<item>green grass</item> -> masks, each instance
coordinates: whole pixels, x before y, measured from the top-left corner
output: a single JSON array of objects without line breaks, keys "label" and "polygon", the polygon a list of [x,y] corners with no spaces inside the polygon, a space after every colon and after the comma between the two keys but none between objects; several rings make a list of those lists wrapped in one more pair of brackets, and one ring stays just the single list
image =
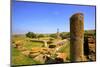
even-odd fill
[{"label": "green grass", "polygon": [[42,64],[40,62],[33,60],[32,59],[32,58],[27,57],[22,54],[21,53],[21,52],[17,50],[17,49],[12,47],[12,65],[24,65],[37,64]]},{"label": "green grass", "polygon": [[[15,48],[12,47],[12,65],[25,65],[38,64],[43,64],[40,62],[32,59],[32,58],[25,56],[19,51]],[[13,36],[13,40],[14,42],[21,41],[22,46],[28,49],[29,50],[34,47],[43,47],[43,43],[41,42],[39,42],[29,41],[28,38],[27,38],[24,36]],[[66,52],[69,56],[69,42],[67,42],[60,48],[59,52]],[[46,39],[46,38],[45,37],[45,39]],[[48,39],[48,38],[47,37],[47,39]]]},{"label": "green grass", "polygon": [[[18,50],[17,49],[12,47],[12,65],[26,65],[37,64],[41,64],[41,62],[39,61],[34,60],[31,58],[24,55]],[[22,46],[23,46],[29,50],[34,47],[40,47],[44,44],[41,42],[36,42],[28,41],[26,37],[24,36],[13,36],[12,39],[14,42],[21,41]]]},{"label": "green grass", "polygon": [[43,43],[41,42],[34,42],[28,41],[30,42],[25,42],[24,47],[25,47],[30,50],[31,48],[36,47],[42,47],[43,45]]},{"label": "green grass", "polygon": [[70,58],[70,42],[69,41],[65,43],[59,50],[59,52],[63,52],[67,54],[68,55],[68,59],[67,57],[66,62],[69,62]]},{"label": "green grass", "polygon": [[69,44],[69,42],[66,42],[59,50],[59,52],[65,52],[69,53],[69,47],[70,49]]},{"label": "green grass", "polygon": [[21,41],[21,44],[25,47],[30,50],[31,48],[36,47],[42,47],[43,45],[43,43],[41,42],[34,42],[27,40],[31,38],[27,38],[24,36],[13,36],[12,39],[13,42]]}]

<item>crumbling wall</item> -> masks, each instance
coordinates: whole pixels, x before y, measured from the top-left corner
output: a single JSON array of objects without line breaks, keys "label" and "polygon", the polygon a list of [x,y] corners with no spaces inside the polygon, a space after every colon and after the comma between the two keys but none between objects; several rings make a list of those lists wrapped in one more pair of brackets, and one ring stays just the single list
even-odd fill
[{"label": "crumbling wall", "polygon": [[87,61],[95,61],[96,59],[96,49],[95,38],[92,36],[87,36],[89,37],[85,37],[84,40],[84,54],[86,57]]}]

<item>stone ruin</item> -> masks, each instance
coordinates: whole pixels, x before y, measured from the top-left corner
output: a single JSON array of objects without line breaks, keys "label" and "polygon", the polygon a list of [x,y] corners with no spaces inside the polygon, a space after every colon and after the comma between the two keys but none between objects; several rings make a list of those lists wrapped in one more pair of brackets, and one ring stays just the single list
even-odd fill
[{"label": "stone ruin", "polygon": [[70,19],[70,58],[71,62],[83,61],[83,54],[84,56],[83,47],[84,33],[84,17],[82,13],[77,13],[73,15],[72,15]]},{"label": "stone ruin", "polygon": [[92,35],[84,36],[84,17],[82,13],[77,13],[73,15],[72,15],[70,19],[70,56],[71,62],[75,62],[80,61],[78,62],[83,61],[95,61],[96,59],[96,47],[95,42],[96,38],[95,40],[94,35]]},{"label": "stone ruin", "polygon": [[96,59],[96,47],[95,38],[92,36],[87,36],[89,37],[84,37],[84,55],[85,55],[87,60],[91,61],[95,61]]},{"label": "stone ruin", "polygon": [[66,53],[64,53],[56,52],[55,48],[48,48],[44,47],[40,48],[39,47],[35,47],[31,49],[29,56],[30,57],[35,60],[39,61],[43,63],[58,63],[65,62],[67,58],[68,57]]},{"label": "stone ruin", "polygon": [[[70,60],[71,62],[84,61],[84,54],[86,57],[87,62],[88,60],[91,61],[95,61],[96,57],[95,59],[96,52],[95,49],[96,51],[95,42],[95,38],[91,37],[93,36],[84,37],[84,17],[82,13],[77,13],[73,15],[72,15],[70,19]],[[35,49],[35,47],[30,50],[32,51],[27,51],[27,49],[23,47],[22,46],[20,43],[21,42],[18,42],[14,45],[12,46],[20,50],[21,51],[23,52],[21,53],[32,58],[33,59],[34,59],[43,63],[63,63],[66,59],[68,56],[67,57],[66,53],[61,53],[57,52],[55,53],[56,55],[56,57],[54,58],[51,57],[53,51],[54,52],[56,51],[54,51],[56,46],[49,46],[49,48],[45,47],[38,48],[37,46]],[[63,45],[62,44],[65,42],[59,42],[61,43],[57,43],[59,44]],[[58,40],[59,38],[59,31],[58,33]]]}]

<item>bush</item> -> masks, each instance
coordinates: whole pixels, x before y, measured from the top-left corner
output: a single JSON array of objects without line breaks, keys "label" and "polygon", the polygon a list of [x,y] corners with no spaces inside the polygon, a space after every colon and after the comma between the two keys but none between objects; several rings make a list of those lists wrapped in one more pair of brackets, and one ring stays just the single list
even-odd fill
[{"label": "bush", "polygon": [[44,35],[43,34],[39,34],[38,37],[39,38],[44,37]]},{"label": "bush", "polygon": [[70,33],[66,32],[62,32],[60,35],[62,39],[66,39],[66,38],[70,37]]},{"label": "bush", "polygon": [[57,35],[55,34],[50,34],[50,37],[55,38],[57,38]]},{"label": "bush", "polygon": [[36,38],[36,34],[32,32],[28,32],[26,35],[26,37],[32,38]]}]

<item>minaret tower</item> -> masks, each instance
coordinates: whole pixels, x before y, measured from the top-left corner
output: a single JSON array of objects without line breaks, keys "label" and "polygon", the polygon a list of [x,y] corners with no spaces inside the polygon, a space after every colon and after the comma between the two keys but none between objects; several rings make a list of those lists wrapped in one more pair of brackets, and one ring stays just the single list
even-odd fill
[{"label": "minaret tower", "polygon": [[62,38],[60,37],[59,28],[57,28],[57,39],[58,39]]}]

